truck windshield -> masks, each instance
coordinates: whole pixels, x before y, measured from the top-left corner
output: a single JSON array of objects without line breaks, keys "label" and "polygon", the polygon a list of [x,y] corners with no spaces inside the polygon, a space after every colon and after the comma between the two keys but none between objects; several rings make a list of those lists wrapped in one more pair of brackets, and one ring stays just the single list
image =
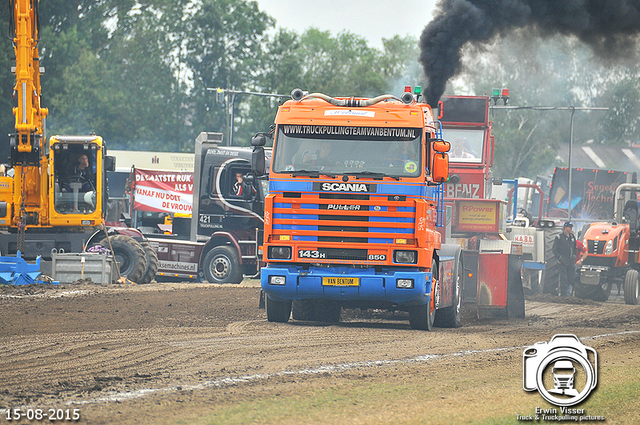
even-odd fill
[{"label": "truck windshield", "polygon": [[451,149],[449,153],[450,161],[453,162],[458,162],[481,163],[483,150],[484,130],[473,130],[451,129],[443,128],[443,138],[451,143]]},{"label": "truck windshield", "polygon": [[367,127],[280,125],[276,138],[273,157],[274,171],[280,173],[306,173],[330,175],[347,174],[356,174],[401,177],[416,177],[421,175],[421,152],[422,128],[389,128]]}]

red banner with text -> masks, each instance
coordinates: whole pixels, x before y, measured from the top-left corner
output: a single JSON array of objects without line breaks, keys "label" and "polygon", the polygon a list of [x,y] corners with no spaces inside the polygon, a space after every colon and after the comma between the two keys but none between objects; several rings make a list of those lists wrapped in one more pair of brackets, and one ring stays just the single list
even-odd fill
[{"label": "red banner with text", "polygon": [[192,210],[193,190],[193,172],[182,172],[136,169],[135,174],[134,209],[141,211],[180,213],[191,214]]}]

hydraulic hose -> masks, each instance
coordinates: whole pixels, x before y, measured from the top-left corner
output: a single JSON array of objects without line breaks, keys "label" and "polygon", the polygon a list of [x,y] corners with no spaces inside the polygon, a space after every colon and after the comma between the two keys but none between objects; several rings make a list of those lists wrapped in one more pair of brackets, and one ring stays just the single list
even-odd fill
[{"label": "hydraulic hose", "polygon": [[360,99],[351,98],[347,99],[336,99],[321,93],[312,93],[303,97],[302,100],[314,98],[318,98],[324,100],[329,103],[335,106],[348,107],[367,107],[383,101],[391,99],[401,101],[400,99],[395,96],[389,94],[385,95],[381,95],[374,98],[364,100]]}]

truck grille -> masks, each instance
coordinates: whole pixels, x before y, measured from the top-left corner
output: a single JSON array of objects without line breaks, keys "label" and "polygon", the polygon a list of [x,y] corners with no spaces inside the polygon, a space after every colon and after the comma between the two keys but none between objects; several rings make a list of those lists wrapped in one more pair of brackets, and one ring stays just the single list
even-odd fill
[{"label": "truck grille", "polygon": [[351,260],[360,261],[367,260],[368,251],[365,249],[346,249],[326,248],[322,248],[318,250],[321,254],[325,254],[324,258],[328,259],[339,260]]},{"label": "truck grille", "polygon": [[396,238],[414,239],[416,209],[414,200],[398,197],[399,200],[390,200],[387,195],[340,194],[316,193],[302,193],[300,198],[275,194],[272,227],[274,235],[290,235],[293,241],[334,242],[344,242],[370,244],[392,244]]}]

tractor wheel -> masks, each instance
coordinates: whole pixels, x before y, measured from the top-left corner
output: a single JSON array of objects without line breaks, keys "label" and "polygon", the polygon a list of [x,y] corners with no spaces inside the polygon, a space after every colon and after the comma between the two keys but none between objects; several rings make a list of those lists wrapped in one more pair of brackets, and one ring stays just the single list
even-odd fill
[{"label": "tractor wheel", "polygon": [[145,252],[147,262],[147,266],[141,282],[141,284],[146,284],[151,282],[155,278],[158,268],[158,258],[156,253],[153,249],[148,241],[141,241],[140,244]]},{"label": "tractor wheel", "polygon": [[639,274],[637,270],[633,269],[629,269],[626,274],[624,285],[624,299],[626,304],[631,305],[638,305],[640,295],[639,290],[639,282],[638,278]]},{"label": "tractor wheel", "polygon": [[577,282],[574,285],[574,293],[576,297],[583,299],[592,299],[595,295],[597,288],[595,285],[587,285]]},{"label": "tractor wheel", "polygon": [[[144,249],[135,239],[125,235],[115,235],[109,237],[115,260],[118,264],[121,276],[125,276],[130,280],[137,283],[141,282],[147,266],[147,261]],[[109,249],[109,241],[105,238],[99,244],[106,248]]]},{"label": "tractor wheel", "polygon": [[292,305],[292,301],[278,301],[271,299],[267,294],[266,299],[266,308],[267,318],[269,322],[276,322],[285,323],[289,320],[291,313]]},{"label": "tractor wheel", "polygon": [[242,270],[241,270],[238,256],[234,249],[228,246],[217,246],[211,250],[206,254],[202,263],[202,269],[206,280],[211,283],[228,283],[237,284],[241,282],[243,278]]},{"label": "tractor wheel", "polygon": [[605,288],[601,285],[587,285],[577,282],[574,286],[574,293],[576,297],[584,299],[589,299],[594,301],[605,302],[609,297],[611,290],[612,286],[612,282],[604,282]]}]

